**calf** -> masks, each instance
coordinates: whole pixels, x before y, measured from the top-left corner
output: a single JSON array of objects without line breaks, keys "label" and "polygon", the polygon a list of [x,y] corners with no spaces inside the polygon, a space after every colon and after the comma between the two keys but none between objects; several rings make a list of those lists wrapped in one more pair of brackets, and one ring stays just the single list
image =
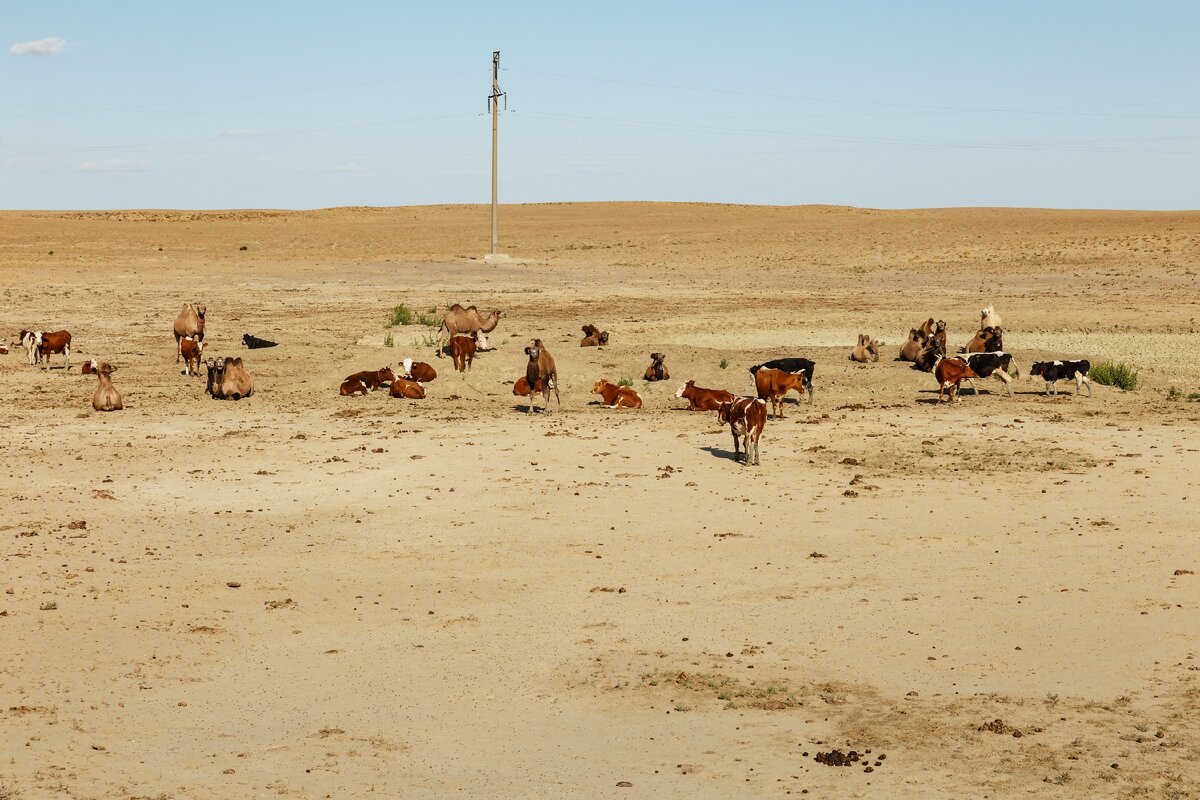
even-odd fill
[{"label": "calf", "polygon": [[720,423],[730,425],[735,447],[735,460],[740,460],[739,445],[739,437],[744,441],[745,456],[744,463],[748,465],[759,465],[759,442],[766,420],[766,402],[761,399],[744,397],[721,403],[718,408],[718,419]]},{"label": "calf", "polygon": [[724,390],[695,387],[694,380],[690,380],[676,392],[676,397],[688,400],[690,411],[708,411],[717,410],[722,403],[732,402],[735,398],[732,393]]},{"label": "calf", "polygon": [[415,362],[410,358],[403,359],[403,375],[406,379],[424,383],[433,381],[437,376],[436,370],[430,365],[424,362]]},{"label": "calf", "polygon": [[247,333],[243,335],[243,344],[249,349],[260,349],[278,346],[276,342],[259,338]]},{"label": "calf", "polygon": [[203,357],[204,342],[193,337],[182,337],[180,341],[180,353],[183,358],[185,366],[181,373],[186,376],[191,375],[199,377],[198,369]]},{"label": "calf", "polygon": [[651,382],[665,380],[670,378],[669,372],[664,363],[665,355],[661,353],[651,353],[650,355],[652,362],[644,374],[644,380]]},{"label": "calf", "polygon": [[[1006,394],[1011,397],[1012,393],[1010,383],[1013,378],[1019,377],[1019,371],[1014,362],[1011,354],[1000,352],[988,352],[986,353],[972,353],[957,356],[954,358],[967,364],[977,377],[982,378],[995,377],[1003,382]],[[978,390],[973,379],[967,379],[977,396]]]},{"label": "calf", "polygon": [[783,419],[783,399],[788,392],[794,390],[803,398],[804,392],[803,376],[774,369],[759,369],[754,375],[757,394],[759,399],[770,399],[772,410],[772,418]]},{"label": "calf", "polygon": [[533,394],[542,392],[543,388],[542,381],[538,380],[535,386],[531,389],[527,376],[521,376],[515,383],[513,387],[513,393],[515,396],[528,397]]},{"label": "calf", "polygon": [[46,370],[50,367],[49,355],[61,352],[64,356],[65,367],[70,368],[70,355],[71,335],[67,330],[52,332],[40,333],[37,343],[38,354],[46,363]]},{"label": "calf", "polygon": [[425,399],[425,389],[420,383],[402,378],[398,378],[391,383],[390,390],[390,396],[394,398]]},{"label": "calf", "polygon": [[941,358],[937,362],[934,368],[934,374],[939,386],[938,399],[939,405],[943,400],[943,393],[948,390],[950,402],[959,401],[957,394],[962,380],[978,377],[967,363],[961,360]]},{"label": "calf", "polygon": [[776,359],[748,368],[752,375],[756,375],[760,369],[774,369],[793,374],[801,375],[803,379],[804,390],[808,393],[809,403],[813,402],[813,379],[815,364],[812,360],[796,357]]},{"label": "calf", "polygon": [[1069,361],[1038,362],[1033,364],[1030,370],[1030,377],[1041,376],[1046,384],[1046,395],[1052,394],[1057,395],[1057,381],[1074,379],[1076,383],[1074,395],[1078,395],[1081,386],[1086,385],[1088,389],[1088,396],[1092,397],[1092,390],[1088,374],[1090,370],[1090,362],[1086,360]]},{"label": "calf", "polygon": [[636,391],[630,387],[625,387],[614,384],[604,379],[600,379],[593,385],[592,394],[602,395],[604,405],[610,408],[639,408],[643,405],[640,397]]},{"label": "calf", "polygon": [[477,349],[477,334],[456,334],[450,338],[450,349],[454,368],[461,373],[467,371],[470,367]]},{"label": "calf", "polygon": [[343,396],[349,396],[360,392],[364,395],[379,388],[385,384],[395,381],[395,376],[389,365],[376,371],[365,371],[356,373],[347,377],[341,385],[338,393]]}]

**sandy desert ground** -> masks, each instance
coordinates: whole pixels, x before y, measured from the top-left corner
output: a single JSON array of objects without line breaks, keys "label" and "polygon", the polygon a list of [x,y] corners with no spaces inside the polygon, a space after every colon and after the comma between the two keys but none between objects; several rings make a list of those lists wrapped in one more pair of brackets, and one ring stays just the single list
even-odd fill
[{"label": "sandy desert ground", "polygon": [[[1200,404],[1185,397],[1200,390],[1200,214],[985,209],[893,211],[630,203],[504,207],[504,246],[520,263],[483,265],[488,220],[483,206],[304,211],[0,213],[0,334],[11,343],[20,328],[71,329],[76,344],[72,370],[31,368],[17,349],[0,359],[0,590],[0,798],[711,798],[804,796],[823,798],[1200,797]],[[1045,397],[1024,375],[1010,398],[991,380],[953,407],[936,407],[934,378],[892,361],[907,329],[930,315],[948,320],[952,345],[967,341],[986,303],[995,303],[1022,371],[1040,356],[1127,360],[1142,370],[1136,393],[1096,385],[1094,397]],[[465,378],[443,361],[424,401],[338,397],[345,374],[432,353],[420,324],[383,332],[397,302],[420,311],[458,301],[508,313]],[[747,366],[785,354],[816,358],[816,400],[767,423],[759,469],[738,466],[714,414],[689,413],[673,394],[683,379],[749,393]],[[207,303],[209,354],[242,354],[257,383],[253,398],[216,403],[174,363],[173,316],[189,300]],[[553,349],[562,379],[562,413],[528,416],[510,389],[534,335]],[[127,409],[102,415],[89,406],[95,383],[78,365],[91,357],[113,362]],[[607,411],[587,392],[598,377],[634,379],[646,405],[640,411]],[[860,330],[887,342],[880,363],[858,366],[845,358]],[[643,385],[648,352],[665,351],[672,381]],[[579,349],[583,322],[611,331],[611,347]],[[863,756],[849,768],[814,760],[834,749]],[[276,349],[244,351],[245,331],[282,342]]]}]

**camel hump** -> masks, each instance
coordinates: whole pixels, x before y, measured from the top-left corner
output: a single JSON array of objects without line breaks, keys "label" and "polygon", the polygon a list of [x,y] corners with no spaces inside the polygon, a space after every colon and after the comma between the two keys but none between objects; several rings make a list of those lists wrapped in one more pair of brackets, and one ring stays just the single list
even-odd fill
[{"label": "camel hump", "polygon": [[460,303],[455,303],[450,307],[449,311],[453,312],[458,311],[465,311],[464,307]]},{"label": "camel hump", "polygon": [[467,311],[473,311],[477,312],[478,310],[476,306],[472,305],[466,308]]}]

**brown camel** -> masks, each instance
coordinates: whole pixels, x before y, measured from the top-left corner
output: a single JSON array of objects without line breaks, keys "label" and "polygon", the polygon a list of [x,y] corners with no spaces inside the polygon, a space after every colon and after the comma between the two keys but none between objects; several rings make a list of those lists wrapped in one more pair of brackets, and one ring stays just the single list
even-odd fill
[{"label": "brown camel", "polygon": [[123,409],[123,402],[122,395],[113,385],[110,377],[112,372],[117,368],[107,363],[97,364],[93,361],[93,370],[97,376],[99,384],[93,396],[92,401],[93,408],[97,411],[114,411]]},{"label": "brown camel", "polygon": [[506,313],[501,310],[493,310],[486,318],[482,316],[474,305],[466,308],[456,303],[450,309],[443,319],[438,334],[436,354],[439,359],[444,357],[443,349],[447,340],[458,334],[468,335],[475,333],[481,334],[478,339],[478,349],[485,351],[489,349],[485,334],[490,333]]},{"label": "brown camel", "polygon": [[[527,365],[526,379],[529,386],[536,386],[541,383],[544,400],[544,409],[547,414],[551,413],[549,405],[550,390],[553,389],[558,406],[561,411],[561,403],[558,390],[558,381],[555,361],[540,339],[535,339],[532,346],[526,347],[524,351],[529,357]],[[533,394],[531,394],[527,414],[531,414],[534,406]]]},{"label": "brown camel", "polygon": [[181,311],[174,321],[174,334],[177,344],[177,364],[182,356],[182,350],[181,341],[183,337],[190,337],[202,343],[204,339],[206,310],[206,305],[200,304],[185,303]]}]

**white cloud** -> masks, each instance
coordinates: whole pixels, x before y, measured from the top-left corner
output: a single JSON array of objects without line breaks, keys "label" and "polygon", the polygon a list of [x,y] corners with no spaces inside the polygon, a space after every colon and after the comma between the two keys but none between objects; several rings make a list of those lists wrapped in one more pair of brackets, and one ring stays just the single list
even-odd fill
[{"label": "white cloud", "polygon": [[220,136],[225,137],[246,137],[260,135],[258,130],[246,128],[231,128],[220,131]]},{"label": "white cloud", "polygon": [[119,173],[144,172],[151,166],[148,161],[112,158],[108,159],[86,161],[81,163],[78,168],[80,171],[112,174]]},{"label": "white cloud", "polygon": [[45,39],[16,43],[9,48],[9,53],[15,55],[57,56],[62,53],[67,43],[65,39],[58,37],[49,37]]},{"label": "white cloud", "polygon": [[336,165],[330,168],[332,171],[350,173],[360,173],[365,171],[364,167],[354,162],[347,162],[347,163]]}]

